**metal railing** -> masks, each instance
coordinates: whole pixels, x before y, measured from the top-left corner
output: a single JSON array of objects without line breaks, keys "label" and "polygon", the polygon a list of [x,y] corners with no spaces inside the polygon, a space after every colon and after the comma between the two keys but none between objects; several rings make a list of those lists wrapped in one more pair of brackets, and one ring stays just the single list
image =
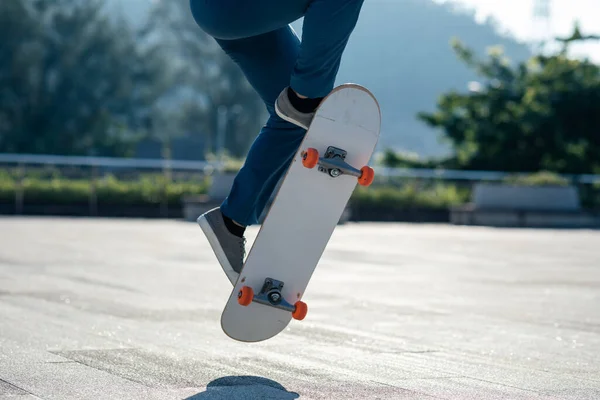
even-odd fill
[{"label": "metal railing", "polygon": [[68,156],[40,155],[22,154],[0,154],[0,164],[27,165],[68,166],[95,167],[118,168],[147,169],[161,170],[162,169],[169,169],[199,171],[205,171],[208,169],[218,169],[222,167],[221,163],[202,161],[191,161],[160,159],[122,158],[98,157]]},{"label": "metal railing", "polygon": [[[222,170],[224,164],[219,162],[158,159],[120,158],[98,157],[64,156],[17,154],[0,154],[0,164],[11,164],[25,167],[29,165],[96,167],[113,168],[194,171],[210,174]],[[434,169],[374,167],[377,176],[384,178],[411,178],[476,181],[501,181],[515,173],[492,171],[477,171]],[[588,174],[573,175],[566,174],[560,175],[570,181],[585,184],[591,184],[600,183],[600,175]]]}]

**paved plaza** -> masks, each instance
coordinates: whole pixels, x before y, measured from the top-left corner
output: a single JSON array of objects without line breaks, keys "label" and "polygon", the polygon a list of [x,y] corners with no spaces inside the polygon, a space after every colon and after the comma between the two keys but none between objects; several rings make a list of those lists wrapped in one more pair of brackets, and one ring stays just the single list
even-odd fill
[{"label": "paved plaza", "polygon": [[[219,316],[232,289],[196,223],[169,220],[38,218],[0,217],[0,399],[284,399],[600,399],[600,231],[572,230],[501,229],[439,225],[348,223],[337,228],[304,297],[310,309],[304,322],[292,321],[287,330],[273,339],[253,345],[232,341],[220,330]],[[257,228],[248,231],[249,246],[255,238]]]}]

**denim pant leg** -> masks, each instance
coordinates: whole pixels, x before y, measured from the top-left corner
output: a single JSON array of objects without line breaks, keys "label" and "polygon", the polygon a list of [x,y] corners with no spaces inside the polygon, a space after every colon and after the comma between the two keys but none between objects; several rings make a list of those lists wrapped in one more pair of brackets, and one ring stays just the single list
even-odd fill
[{"label": "denim pant leg", "polygon": [[271,117],[254,142],[249,152],[244,165],[240,170],[235,179],[230,193],[221,206],[221,211],[228,217],[245,226],[257,224],[260,217],[277,184],[289,166],[304,137],[306,131],[276,117]]},{"label": "denim pant leg", "polygon": [[306,131],[282,119],[275,113],[274,102],[282,90],[289,85],[290,77],[296,61],[299,49],[299,40],[289,25],[271,32],[243,39],[229,40],[218,39],[217,41],[224,51],[240,66],[248,80],[264,101],[270,117],[250,148],[244,164],[235,178],[231,191],[221,206],[221,211],[228,217],[245,226],[256,224],[281,177],[285,172],[304,137]]},{"label": "denim pant leg", "polygon": [[341,62],[342,56],[352,33],[357,23],[364,0],[311,0],[304,16],[301,49],[291,79],[291,86],[297,93],[312,98],[324,97],[330,93],[334,86],[335,81]]}]

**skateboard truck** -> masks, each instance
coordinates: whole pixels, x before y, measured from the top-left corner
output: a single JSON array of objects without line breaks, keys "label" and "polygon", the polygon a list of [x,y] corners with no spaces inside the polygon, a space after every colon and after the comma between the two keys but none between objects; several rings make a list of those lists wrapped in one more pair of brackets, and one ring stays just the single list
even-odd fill
[{"label": "skateboard truck", "polygon": [[318,165],[318,170],[334,178],[338,177],[345,174],[358,178],[358,183],[364,186],[368,186],[373,182],[374,176],[374,170],[368,166],[363,166],[360,170],[352,166],[345,161],[347,153],[345,150],[337,148],[333,146],[329,146],[326,151],[323,157],[320,157],[318,150],[310,148],[302,152],[302,162],[305,167],[311,169]]},{"label": "skateboard truck", "polygon": [[303,320],[307,313],[307,305],[301,301],[298,301],[293,305],[288,302],[283,298],[282,291],[284,284],[285,283],[271,278],[266,278],[259,294],[255,295],[251,286],[243,286],[238,293],[238,303],[243,306],[248,306],[253,302],[280,309],[291,312],[294,319]]}]

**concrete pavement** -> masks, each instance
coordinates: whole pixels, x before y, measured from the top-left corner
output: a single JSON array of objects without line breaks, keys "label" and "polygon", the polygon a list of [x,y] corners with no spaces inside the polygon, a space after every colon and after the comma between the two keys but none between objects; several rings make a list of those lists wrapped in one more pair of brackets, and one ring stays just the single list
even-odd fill
[{"label": "concrete pavement", "polygon": [[[45,218],[0,218],[0,399],[489,399],[600,399],[600,230],[521,230],[441,225],[381,224],[349,224],[338,227],[305,295],[310,311],[304,322],[293,321],[285,332],[269,341],[251,345],[232,341],[220,330],[219,317],[231,288],[196,224],[175,221]],[[249,230],[250,245],[258,230]]]}]

